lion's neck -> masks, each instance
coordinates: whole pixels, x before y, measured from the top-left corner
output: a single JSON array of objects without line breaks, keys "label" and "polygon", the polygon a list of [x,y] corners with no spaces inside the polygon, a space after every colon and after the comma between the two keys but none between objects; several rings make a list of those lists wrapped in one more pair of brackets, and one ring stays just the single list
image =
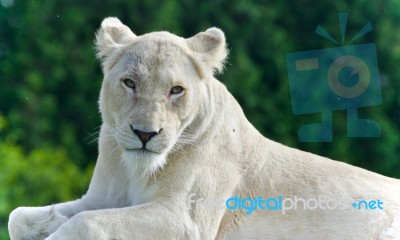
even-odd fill
[{"label": "lion's neck", "polygon": [[229,161],[242,162],[245,155],[254,148],[267,144],[268,140],[259,133],[246,118],[241,107],[223,84],[216,80],[210,82],[209,93],[209,97],[204,108],[208,110],[204,114],[200,114],[193,122],[193,125],[189,126],[189,129],[197,129],[197,136],[196,141],[199,146],[207,146],[207,152],[217,151],[219,156],[222,151],[226,149],[229,154]]}]

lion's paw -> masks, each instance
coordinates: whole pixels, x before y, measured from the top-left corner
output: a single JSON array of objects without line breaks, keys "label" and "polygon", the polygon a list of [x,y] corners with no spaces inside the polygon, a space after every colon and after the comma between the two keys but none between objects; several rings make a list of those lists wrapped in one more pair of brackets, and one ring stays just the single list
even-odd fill
[{"label": "lion's paw", "polygon": [[8,227],[9,233],[11,240],[19,240],[26,239],[39,240],[44,239],[59,228],[63,224],[69,219],[65,216],[64,216],[56,211],[54,206],[50,206],[46,207],[20,207],[11,212],[9,218]]}]

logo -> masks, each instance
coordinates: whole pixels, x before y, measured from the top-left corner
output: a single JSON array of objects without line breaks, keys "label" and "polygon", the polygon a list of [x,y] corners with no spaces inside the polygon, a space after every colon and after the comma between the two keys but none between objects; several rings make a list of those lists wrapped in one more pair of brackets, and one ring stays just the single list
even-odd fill
[{"label": "logo", "polygon": [[361,200],[350,204],[346,201],[337,201],[337,199],[326,198],[322,196],[315,198],[310,198],[306,199],[295,196],[292,198],[285,198],[281,196],[265,198],[259,196],[256,198],[242,198],[235,196],[226,200],[226,208],[232,211],[235,210],[244,210],[247,216],[257,210],[280,211],[283,216],[290,210],[314,210],[318,209],[325,210],[348,210],[352,209],[361,210],[383,210],[383,202],[380,200]]},{"label": "logo", "polygon": [[[333,138],[332,129],[332,116],[334,110],[347,110],[347,137],[381,137],[381,127],[375,120],[358,118],[358,108],[380,105],[382,101],[376,50],[375,44],[369,43],[338,47],[290,53],[286,56],[293,114],[298,115],[321,113],[321,122],[308,124],[301,127],[298,132],[298,138],[300,142],[331,142]],[[339,13],[339,20],[342,37],[342,44],[345,44],[345,34],[347,22],[347,13]],[[350,44],[373,29],[369,22],[348,42]],[[334,43],[338,43],[324,28],[318,25],[315,32]]]},{"label": "logo", "polygon": [[276,197],[270,197],[266,198],[259,196],[252,198],[247,197],[243,198],[236,196],[226,199],[218,197],[208,198],[210,197],[204,197],[198,198],[196,194],[190,194],[188,201],[189,210],[194,209],[198,209],[202,211],[218,211],[227,209],[232,211],[236,210],[243,211],[248,215],[257,210],[278,211],[284,216],[288,211],[293,210],[297,211],[304,210],[313,210],[320,209],[325,211],[332,210],[383,210],[383,201],[378,199],[353,201],[354,202],[348,201],[351,199],[336,199],[319,196],[316,198],[304,198],[295,196],[291,197],[284,197],[280,195]]}]

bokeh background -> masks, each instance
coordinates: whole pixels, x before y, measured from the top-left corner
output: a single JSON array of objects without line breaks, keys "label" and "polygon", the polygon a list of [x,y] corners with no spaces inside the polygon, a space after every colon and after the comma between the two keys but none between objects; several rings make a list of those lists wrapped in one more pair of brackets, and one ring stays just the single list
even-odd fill
[{"label": "bokeh background", "polygon": [[[138,35],[157,30],[167,30],[181,36],[189,37],[212,26],[217,26],[225,32],[230,51],[229,59],[224,73],[217,76],[228,88],[241,104],[249,120],[267,137],[287,145],[353,164],[392,177],[400,178],[400,1],[340,0],[319,1],[301,0],[270,0],[260,1],[238,0],[211,0],[205,1],[183,0],[158,1],[152,0],[52,0],[0,0],[0,239],[9,239],[6,228],[9,212],[19,205],[37,206],[75,199],[85,192],[96,160],[97,150],[96,139],[101,122],[99,116],[97,103],[102,77],[99,61],[95,59],[93,45],[94,33],[105,16],[117,16]],[[328,48],[337,46],[313,32],[319,23],[337,40],[341,38],[337,13],[348,12],[348,26],[346,35],[350,39],[369,21],[375,29],[352,44],[376,43],[383,99],[383,104],[363,110],[382,126],[381,138],[346,138],[346,111],[338,111],[333,114],[334,136],[332,143],[299,143],[296,132],[303,124],[320,121],[320,114],[296,116],[292,114],[285,56],[291,52]]]}]

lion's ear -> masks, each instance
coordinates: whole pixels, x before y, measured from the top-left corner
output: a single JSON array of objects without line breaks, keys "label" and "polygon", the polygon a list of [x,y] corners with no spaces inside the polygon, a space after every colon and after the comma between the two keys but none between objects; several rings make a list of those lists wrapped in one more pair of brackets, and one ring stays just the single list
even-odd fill
[{"label": "lion's ear", "polygon": [[226,46],[226,42],[224,33],[219,29],[215,27],[207,29],[205,32],[201,32],[192,37],[186,40],[190,49],[199,55],[201,59],[205,64],[218,72],[222,72],[224,66],[224,62],[228,54]]},{"label": "lion's ear", "polygon": [[97,57],[102,60],[103,64],[112,53],[118,48],[127,44],[133,40],[136,36],[130,29],[130,28],[123,24],[118,18],[114,17],[108,17],[102,21],[100,29],[97,31],[96,36],[95,44],[97,52]]}]

